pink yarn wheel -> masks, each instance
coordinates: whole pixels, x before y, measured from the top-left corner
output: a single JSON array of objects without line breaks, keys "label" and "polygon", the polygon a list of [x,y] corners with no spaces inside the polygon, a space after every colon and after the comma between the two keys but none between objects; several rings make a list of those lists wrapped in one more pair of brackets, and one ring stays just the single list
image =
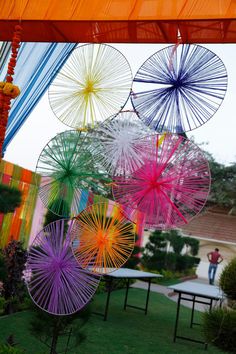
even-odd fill
[{"label": "pink yarn wheel", "polygon": [[187,223],[202,210],[208,196],[210,185],[210,173],[208,162],[200,148],[191,141],[178,135],[170,134],[158,135],[160,134],[142,138],[139,143],[143,143],[144,152],[142,166],[127,176],[120,176],[114,177],[113,190],[113,194],[116,201],[129,208],[130,212],[129,216],[132,220],[132,215],[136,210],[145,213],[145,226],[162,230],[175,228]]}]

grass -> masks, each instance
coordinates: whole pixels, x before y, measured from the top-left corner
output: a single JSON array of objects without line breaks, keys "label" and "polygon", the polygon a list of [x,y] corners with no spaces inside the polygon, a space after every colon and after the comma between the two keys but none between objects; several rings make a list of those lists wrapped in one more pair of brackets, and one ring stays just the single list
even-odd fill
[{"label": "grass", "polygon": [[[209,344],[207,353],[202,344],[192,343],[178,339],[176,343],[173,343],[173,335],[176,311],[176,303],[162,295],[152,292],[150,296],[148,313],[146,317],[143,312],[136,309],[128,308],[127,311],[123,311],[124,289],[113,292],[111,295],[108,319],[105,323],[101,317],[96,315],[91,316],[86,326],[86,330],[87,338],[78,348],[70,350],[67,354],[158,354],[189,354],[198,353],[217,354],[224,353]],[[0,318],[0,342],[4,342],[7,337],[12,333],[21,348],[25,348],[26,354],[36,354],[49,353],[49,350],[40,342],[30,335],[28,325],[32,314],[28,311],[14,314],[10,316]],[[181,307],[178,335],[191,336],[197,339],[202,339],[201,326],[194,326],[193,330],[189,328],[191,312],[189,308]],[[146,291],[141,289],[130,289],[128,303],[138,306],[143,306],[146,298]],[[95,298],[91,305],[93,311],[103,312],[106,298],[106,294],[99,294]],[[195,321],[201,321],[201,313],[196,312]]]}]

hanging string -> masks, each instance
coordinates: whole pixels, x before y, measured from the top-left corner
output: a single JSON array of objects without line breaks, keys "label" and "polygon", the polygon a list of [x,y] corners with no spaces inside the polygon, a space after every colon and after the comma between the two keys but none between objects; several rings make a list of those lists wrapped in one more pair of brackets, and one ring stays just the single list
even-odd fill
[{"label": "hanging string", "polygon": [[170,57],[169,64],[169,70],[171,71],[175,70],[174,69],[173,63],[174,57],[176,54],[177,49],[180,44],[182,44],[182,39],[180,33],[178,33],[177,40],[174,46],[173,47]]},{"label": "hanging string", "polygon": [[6,81],[0,83],[0,161],[2,157],[2,149],[5,137],[6,130],[11,103],[11,100],[17,97],[20,93],[19,87],[13,84],[13,79],[14,71],[16,64],[18,52],[20,47],[22,28],[20,25],[16,25],[14,31],[12,42],[12,50],[11,55],[8,66]]}]

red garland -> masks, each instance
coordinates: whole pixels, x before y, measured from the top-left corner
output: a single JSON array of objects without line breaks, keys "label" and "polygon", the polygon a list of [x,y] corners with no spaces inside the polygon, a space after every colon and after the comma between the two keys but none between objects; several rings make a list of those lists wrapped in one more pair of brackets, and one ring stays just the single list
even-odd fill
[{"label": "red garland", "polygon": [[8,116],[12,99],[18,96],[20,92],[19,88],[15,85],[13,85],[13,79],[14,71],[16,64],[18,52],[20,45],[22,29],[21,25],[16,25],[14,31],[12,42],[12,51],[10,60],[9,60],[7,73],[6,82],[0,82],[0,159],[1,161],[3,143],[4,143],[6,129],[8,120]]}]

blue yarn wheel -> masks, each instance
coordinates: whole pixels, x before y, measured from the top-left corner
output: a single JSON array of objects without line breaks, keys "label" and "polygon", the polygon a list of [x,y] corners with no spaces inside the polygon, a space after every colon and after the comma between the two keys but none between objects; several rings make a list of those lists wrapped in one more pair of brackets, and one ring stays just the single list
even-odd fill
[{"label": "blue yarn wheel", "polygon": [[216,54],[204,47],[197,45],[184,44],[182,45],[175,45],[167,47],[157,52],[144,62],[134,77],[133,90],[131,97],[132,104],[141,120],[148,126],[158,132],[162,132],[183,133],[197,128],[207,122],[215,113],[223,101],[227,88],[227,73],[224,64]]}]

